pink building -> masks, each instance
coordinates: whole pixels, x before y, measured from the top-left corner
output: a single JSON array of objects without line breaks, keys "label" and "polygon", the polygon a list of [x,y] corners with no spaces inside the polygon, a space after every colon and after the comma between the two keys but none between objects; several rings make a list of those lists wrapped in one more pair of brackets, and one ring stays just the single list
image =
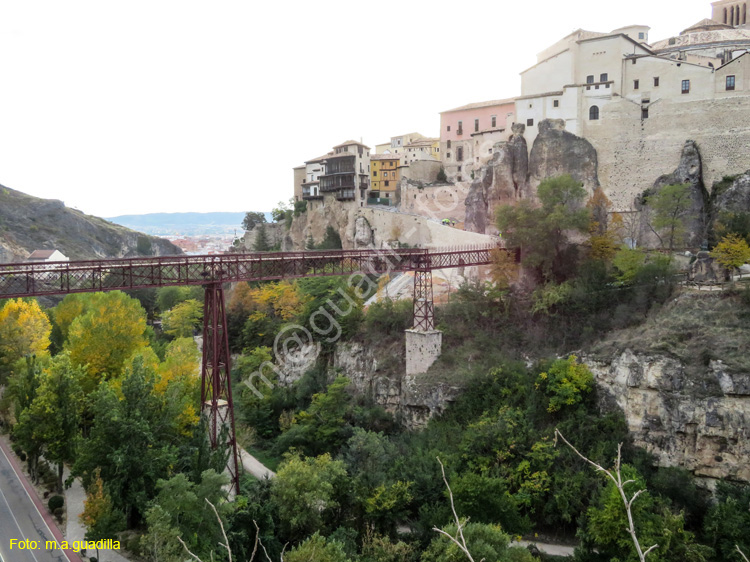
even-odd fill
[{"label": "pink building", "polygon": [[515,98],[500,100],[495,100],[470,104],[453,109],[441,112],[440,147],[444,169],[450,180],[457,181],[467,181],[471,179],[471,172],[492,156],[493,145],[497,142],[506,140],[510,134],[510,127],[515,117]]}]

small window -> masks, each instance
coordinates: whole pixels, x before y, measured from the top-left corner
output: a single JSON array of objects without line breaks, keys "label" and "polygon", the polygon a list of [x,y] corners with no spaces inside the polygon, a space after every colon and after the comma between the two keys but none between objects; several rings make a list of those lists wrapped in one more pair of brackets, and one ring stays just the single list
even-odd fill
[{"label": "small window", "polygon": [[600,82],[604,82],[608,81],[608,74],[606,73],[602,73],[600,76]]},{"label": "small window", "polygon": [[475,119],[474,122],[474,128],[475,132],[478,132],[479,130],[479,119]]},{"label": "small window", "polygon": [[559,107],[559,100],[553,100],[553,107]]},{"label": "small window", "polygon": [[460,181],[458,182],[462,181],[462,177],[459,173],[459,175],[457,175],[457,181]]},{"label": "small window", "polygon": [[527,121],[526,125],[530,127],[534,125],[534,121],[533,118],[528,118]]},{"label": "small window", "polygon": [[636,64],[637,63],[637,59],[636,58],[632,58],[631,61],[632,64]]},{"label": "small window", "polygon": [[681,87],[681,93],[684,94],[688,94],[690,91],[690,80],[682,80]]},{"label": "small window", "polygon": [[497,117],[493,115],[492,117],[491,115],[491,127],[494,128],[497,126],[496,121],[497,121]]},{"label": "small window", "polygon": [[373,173],[373,177],[378,177],[378,172],[376,171],[371,172]]},{"label": "small window", "polygon": [[649,111],[648,107],[643,107],[642,109],[642,113],[641,118],[643,119],[647,119],[649,116]]},{"label": "small window", "polygon": [[447,149],[451,149],[451,140],[447,140]]},{"label": "small window", "polygon": [[733,75],[729,75],[727,76],[726,77],[726,90],[728,91],[735,90],[735,76]]},{"label": "small window", "polygon": [[639,88],[639,80],[635,79],[633,83],[634,84],[633,87],[634,90],[638,90]]},{"label": "small window", "polygon": [[670,45],[675,45],[676,43],[676,38],[672,37],[673,38],[669,38],[668,43]]},{"label": "small window", "polygon": [[451,128],[449,124],[447,127],[447,132],[450,132]]},{"label": "small window", "polygon": [[658,87],[659,85],[659,77],[654,77],[653,79],[653,83],[654,87]]},{"label": "small window", "polygon": [[462,134],[462,121],[458,121],[458,127],[457,132],[458,134]]},{"label": "small window", "polygon": [[457,147],[457,153],[456,160],[459,161],[463,161],[463,147]]},{"label": "small window", "polygon": [[451,153],[450,152],[446,153],[447,160],[448,159],[452,158],[451,157]]},{"label": "small window", "polygon": [[645,39],[645,33],[643,32],[639,32],[638,37],[641,40]]},{"label": "small window", "polygon": [[386,187],[389,186],[389,180],[387,180],[384,182]]},{"label": "small window", "polygon": [[598,120],[599,118],[599,110],[598,106],[594,105],[590,107],[589,114],[589,119],[592,120]]},{"label": "small window", "polygon": [[462,166],[458,166],[457,169],[458,172],[461,172],[462,170]]},{"label": "small window", "polygon": [[593,84],[594,82],[594,75],[588,75],[586,79],[586,83],[589,84]]}]

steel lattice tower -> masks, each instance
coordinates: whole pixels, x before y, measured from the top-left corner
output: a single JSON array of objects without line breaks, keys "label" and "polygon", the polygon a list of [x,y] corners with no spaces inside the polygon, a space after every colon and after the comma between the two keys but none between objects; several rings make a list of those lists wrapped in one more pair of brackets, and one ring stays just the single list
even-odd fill
[{"label": "steel lattice tower", "polygon": [[434,310],[432,280],[432,273],[429,255],[424,255],[417,261],[414,273],[413,316],[413,329],[420,331],[433,331],[435,326],[434,319]]},{"label": "steel lattice tower", "polygon": [[205,285],[203,345],[203,354],[201,378],[201,414],[208,417],[209,440],[212,448],[224,446],[230,450],[227,466],[231,480],[230,487],[230,497],[239,492],[239,471],[230,370],[230,357],[223,289],[221,283],[212,283]]}]

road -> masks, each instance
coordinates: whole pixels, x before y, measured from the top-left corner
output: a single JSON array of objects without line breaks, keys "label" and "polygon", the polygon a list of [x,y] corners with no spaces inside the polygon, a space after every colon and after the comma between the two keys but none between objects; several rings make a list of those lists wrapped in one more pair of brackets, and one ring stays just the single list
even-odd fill
[{"label": "road", "polygon": [[[5,451],[0,446],[0,562],[77,562],[79,558],[71,559],[59,549],[52,551],[45,550],[46,541],[54,541],[55,537],[22,483]],[[32,550],[20,550],[16,548],[10,549],[10,539],[27,539],[39,541],[39,548]]]}]

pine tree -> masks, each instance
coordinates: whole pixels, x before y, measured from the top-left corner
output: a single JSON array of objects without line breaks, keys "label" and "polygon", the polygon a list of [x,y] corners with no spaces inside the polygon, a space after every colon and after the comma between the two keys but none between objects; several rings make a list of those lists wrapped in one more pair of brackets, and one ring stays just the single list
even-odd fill
[{"label": "pine tree", "polygon": [[265,252],[269,251],[271,247],[269,242],[268,235],[265,224],[262,223],[257,226],[257,232],[255,240],[253,246],[253,250],[259,252]]}]

